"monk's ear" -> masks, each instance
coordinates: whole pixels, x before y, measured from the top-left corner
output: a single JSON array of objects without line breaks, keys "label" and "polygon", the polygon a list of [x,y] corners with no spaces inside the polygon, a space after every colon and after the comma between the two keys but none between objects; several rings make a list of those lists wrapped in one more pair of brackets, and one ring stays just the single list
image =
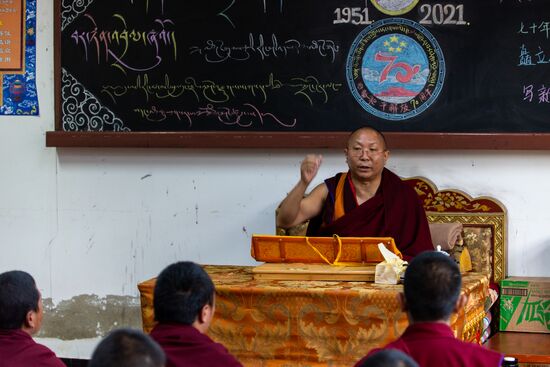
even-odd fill
[{"label": "monk's ear", "polygon": [[348,164],[349,164],[349,159],[348,152],[349,152],[348,148],[346,148],[344,149],[345,157],[345,163]]},{"label": "monk's ear", "polygon": [[201,309],[198,315],[198,319],[199,323],[203,324],[206,316],[206,311],[205,311],[208,304],[205,304]]},{"label": "monk's ear", "polygon": [[198,316],[198,319],[199,323],[203,324],[207,324],[209,325],[212,319],[214,311],[213,306],[207,303],[202,307],[200,312]]},{"label": "monk's ear", "polygon": [[386,163],[389,158],[390,152],[389,150],[384,150],[383,155],[384,153],[384,163]]},{"label": "monk's ear", "polygon": [[465,307],[468,302],[469,298],[469,296],[465,294],[461,294],[458,299],[455,305],[454,312],[459,312],[461,309]]},{"label": "monk's ear", "polygon": [[31,310],[27,312],[24,323],[23,328],[30,331],[32,333],[33,333],[38,330],[39,324],[38,314],[35,310]]},{"label": "monk's ear", "polygon": [[24,325],[25,328],[32,328],[33,321],[34,317],[32,309],[31,311],[28,311],[25,318]]},{"label": "monk's ear", "polygon": [[399,293],[399,298],[401,306],[401,310],[404,312],[407,312],[408,310],[408,308],[404,293],[402,292]]}]

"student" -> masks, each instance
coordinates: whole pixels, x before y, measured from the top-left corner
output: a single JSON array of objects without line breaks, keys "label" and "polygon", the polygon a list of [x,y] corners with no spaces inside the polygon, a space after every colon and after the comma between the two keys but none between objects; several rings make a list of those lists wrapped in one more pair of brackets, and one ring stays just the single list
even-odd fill
[{"label": "student", "polygon": [[[440,252],[431,251],[420,254],[413,259],[405,272],[404,285],[404,295],[401,294],[403,309],[407,314],[409,321],[409,325],[402,336],[395,341],[387,345],[384,349],[398,349],[409,355],[422,367],[497,367],[501,365],[503,357],[500,353],[483,348],[476,344],[466,342],[456,339],[450,326],[450,318],[452,313],[457,311],[467,303],[467,297],[461,294],[461,275],[458,265],[448,256]],[[363,359],[355,365],[361,366]],[[377,350],[372,350],[369,355],[373,354]]]},{"label": "student", "polygon": [[164,367],[166,359],[164,353],[159,345],[141,331],[123,328],[112,332],[100,342],[94,351],[87,367]]},{"label": "student", "polygon": [[367,358],[366,357],[358,367],[419,367],[418,365],[411,357],[400,351],[395,349],[385,349],[372,354]]},{"label": "student", "polygon": [[24,271],[11,271],[0,274],[0,367],[27,367],[31,366],[50,367],[66,367],[48,347],[35,342],[31,336],[40,330],[43,314],[43,307],[41,295],[32,276]]},{"label": "student", "polygon": [[214,285],[208,274],[197,264],[190,262],[178,262],[169,266],[162,271],[157,279],[154,291],[154,308],[155,318],[158,323],[152,330],[150,335],[163,349],[167,358],[167,367],[181,367],[185,366],[206,367],[232,367],[243,366],[227,350],[224,346],[211,340],[206,334],[215,312],[215,290]]}]

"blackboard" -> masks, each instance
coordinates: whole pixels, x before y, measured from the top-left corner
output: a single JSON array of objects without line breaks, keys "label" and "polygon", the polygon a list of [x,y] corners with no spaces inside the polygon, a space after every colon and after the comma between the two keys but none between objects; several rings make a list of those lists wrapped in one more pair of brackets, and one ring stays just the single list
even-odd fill
[{"label": "blackboard", "polygon": [[344,133],[368,123],[388,133],[448,136],[532,136],[550,133],[550,4],[545,0],[471,0],[434,2],[411,0],[324,1],[312,0],[152,0],[88,1],[56,0],[57,15],[56,74],[57,131],[74,133],[105,132],[148,134],[171,132],[188,133],[221,133],[258,136],[281,133],[311,136]]}]

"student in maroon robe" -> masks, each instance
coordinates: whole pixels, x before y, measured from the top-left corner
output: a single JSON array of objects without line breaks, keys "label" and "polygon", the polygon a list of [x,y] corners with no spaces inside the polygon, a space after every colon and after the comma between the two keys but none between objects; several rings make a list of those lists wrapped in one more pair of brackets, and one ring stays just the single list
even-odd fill
[{"label": "student in maroon robe", "polygon": [[166,359],[164,353],[158,344],[141,331],[123,328],[115,330],[102,340],[95,349],[87,367],[164,367]]},{"label": "student in maroon robe", "polygon": [[151,332],[151,336],[163,349],[167,358],[167,367],[182,367],[186,366],[203,367],[242,367],[241,363],[236,360],[227,350],[224,346],[211,340],[206,334],[215,312],[215,290],[214,285],[208,274],[197,264],[190,262],[178,262],[169,266],[162,271],[157,279],[154,291],[154,308],[155,318],[158,323]]},{"label": "student in maroon robe", "polygon": [[398,350],[394,349],[387,349],[385,350],[381,350],[371,355],[367,358],[363,359],[359,367],[419,367],[417,363],[408,355]]},{"label": "student in maroon robe", "polygon": [[11,271],[0,274],[0,367],[66,367],[49,348],[35,342],[31,335],[39,331],[42,322],[43,312],[43,306],[41,296],[31,275],[22,271]]},{"label": "student in maroon robe", "polygon": [[[450,326],[450,318],[452,313],[465,306],[468,297],[461,295],[461,275],[458,265],[448,256],[440,252],[431,251],[423,253],[414,258],[406,269],[404,281],[404,293],[402,300],[403,308],[407,313],[409,325],[401,337],[395,341],[385,346],[384,349],[398,349],[408,354],[422,367],[498,367],[502,365],[503,355],[475,344],[466,342],[456,339]],[[356,367],[362,366],[364,359],[356,363]],[[367,357],[378,351],[372,350]]]},{"label": "student in maroon robe", "polygon": [[400,178],[384,167],[389,157],[389,153],[383,134],[371,127],[362,127],[351,134],[344,152],[349,169],[348,173],[340,173],[314,188],[308,196],[304,197],[307,188],[318,172],[322,160],[321,156],[307,155],[301,165],[301,177],[299,182],[282,202],[277,217],[277,225],[283,228],[289,228],[309,220],[308,236],[331,236],[335,234],[350,237],[393,237],[399,250],[407,260],[424,251],[433,249],[428,223],[424,210],[414,189],[402,182]]}]

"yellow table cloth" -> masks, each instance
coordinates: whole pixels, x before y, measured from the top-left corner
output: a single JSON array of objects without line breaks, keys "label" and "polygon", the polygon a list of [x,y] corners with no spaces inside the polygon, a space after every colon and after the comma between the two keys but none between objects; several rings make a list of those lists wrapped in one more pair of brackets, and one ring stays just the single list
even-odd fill
[{"label": "yellow table cloth", "polygon": [[[380,285],[364,282],[308,281],[254,280],[250,266],[208,266],[204,269],[210,274],[216,288],[216,313],[208,334],[212,339],[225,345],[230,352],[246,366],[351,366],[373,348],[383,346],[399,337],[408,324],[406,314],[401,311],[399,297],[403,285]],[[463,276],[462,292],[470,296],[465,309],[452,317],[452,327],[458,337],[464,340],[479,342],[484,314],[484,303],[488,293],[488,278],[480,273],[468,273]],[[155,278],[138,284],[141,295],[143,327],[147,333],[154,327],[153,307],[153,293]]]}]

